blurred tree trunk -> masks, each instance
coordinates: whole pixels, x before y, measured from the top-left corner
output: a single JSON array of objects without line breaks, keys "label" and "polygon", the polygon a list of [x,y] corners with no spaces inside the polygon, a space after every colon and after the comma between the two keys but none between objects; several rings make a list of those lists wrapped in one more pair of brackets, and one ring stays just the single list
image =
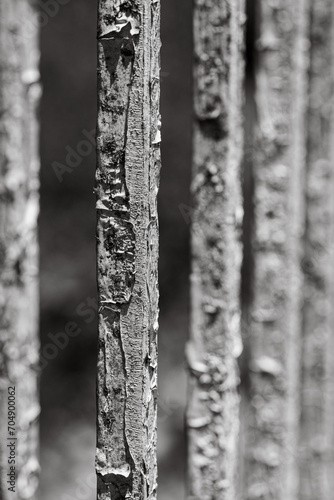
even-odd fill
[{"label": "blurred tree trunk", "polygon": [[[39,73],[39,41],[37,12],[29,0],[1,0],[0,5],[0,423],[1,436],[0,449],[0,496],[2,500],[36,499],[39,467],[38,458],[38,425],[39,405],[37,372],[39,343],[38,336],[38,265],[37,220],[39,206],[38,185],[39,160],[38,149],[38,125],[35,111],[40,96]],[[9,475],[10,467],[8,460],[10,449],[7,445],[15,440],[15,465],[15,492],[10,491]],[[15,387],[15,431],[9,429],[8,396],[14,392],[10,387]]]},{"label": "blurred tree trunk", "polygon": [[334,459],[333,455],[334,437],[334,388],[333,295],[334,275],[333,271],[334,257],[333,249],[334,245],[334,177],[333,173],[334,159],[333,141],[334,137],[333,114],[334,44],[334,9],[332,0],[318,0],[311,3],[310,45],[311,51],[309,77],[309,104],[307,126],[308,156],[307,161],[305,255],[303,266],[305,279],[303,329],[304,337],[302,383],[301,458],[301,500],[329,500],[333,497],[334,485]]},{"label": "blurred tree trunk", "polygon": [[190,390],[187,414],[188,444],[188,498],[194,500],[235,499],[236,491],[239,420],[239,398],[238,394],[239,376],[237,359],[241,352],[240,323],[240,305],[239,301],[241,253],[240,231],[243,215],[241,195],[240,166],[242,154],[242,105],[241,92],[243,76],[242,46],[243,42],[244,6],[241,0],[207,1],[196,0],[194,8],[194,41],[195,45],[194,90],[195,119],[194,140],[194,164],[192,190],[194,202],[192,230],[191,318],[190,339],[186,350],[190,376]]},{"label": "blurred tree trunk", "polygon": [[97,163],[96,184],[98,221],[97,225],[98,253],[99,333],[97,393],[98,416],[96,466],[99,500],[147,498],[156,499],[157,478],[156,453],[157,370],[158,289],[157,282],[158,237],[157,198],[160,164],[159,68],[160,35],[160,1],[136,0],[130,3],[114,0],[100,0],[98,28],[98,97]]},{"label": "blurred tree trunk", "polygon": [[254,201],[254,231],[252,248],[254,255],[254,280],[253,299],[250,309],[250,342],[251,358],[249,367],[251,382],[246,451],[247,455],[246,474],[246,499],[293,500],[298,499],[298,444],[300,409],[300,363],[302,315],[301,310],[302,276],[300,266],[302,255],[302,238],[304,226],[305,126],[308,55],[308,0],[280,0],[273,2],[261,0],[258,23],[256,86],[255,96],[257,117],[255,148],[253,155],[255,184]]}]

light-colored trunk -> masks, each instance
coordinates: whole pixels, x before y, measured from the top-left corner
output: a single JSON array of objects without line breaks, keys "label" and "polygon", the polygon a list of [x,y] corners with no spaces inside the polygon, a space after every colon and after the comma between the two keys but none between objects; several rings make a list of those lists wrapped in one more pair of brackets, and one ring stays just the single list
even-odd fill
[{"label": "light-colored trunk", "polygon": [[207,1],[196,0],[194,7],[194,41],[195,45],[194,92],[195,105],[194,160],[192,189],[194,202],[192,233],[191,316],[190,338],[187,348],[187,357],[190,378],[187,417],[188,447],[188,500],[231,500],[235,498],[236,486],[239,420],[239,397],[238,393],[239,377],[237,359],[241,351],[240,322],[240,278],[241,252],[240,231],[243,215],[241,195],[240,168],[242,153],[242,105],[241,92],[243,77],[242,47],[243,43],[244,6],[241,0]]},{"label": "light-colored trunk", "polygon": [[97,227],[98,247],[99,338],[98,355],[97,404],[98,409],[96,466],[99,500],[134,499],[156,499],[157,482],[156,449],[158,299],[157,272],[158,244],[157,196],[160,166],[159,65],[160,35],[160,1],[138,0],[132,2],[113,0],[100,0],[98,28],[98,97],[97,164],[96,183],[98,220]]},{"label": "light-colored trunk", "polygon": [[[36,500],[39,473],[38,452],[38,419],[39,413],[38,380],[38,265],[37,220],[39,207],[38,184],[39,161],[38,152],[38,125],[36,117],[36,107],[40,96],[39,73],[39,45],[37,12],[28,0],[1,0],[0,5],[0,428],[1,432],[0,453],[0,496],[2,500]],[[8,396],[14,392],[10,387],[15,387],[15,431],[8,425],[13,414],[8,412]],[[9,475],[11,466],[15,466],[15,492],[10,490]],[[15,452],[15,464],[8,462],[10,451]]]},{"label": "light-colored trunk", "polygon": [[334,123],[333,105],[334,55],[334,9],[332,0],[318,0],[311,3],[310,43],[309,104],[307,125],[308,153],[307,164],[305,254],[303,266],[305,279],[303,319],[303,346],[301,442],[301,479],[300,500],[329,500],[333,497],[334,485],[333,473],[334,469],[333,451],[334,415],[334,403],[333,396],[334,386],[333,293],[334,275],[333,271],[334,225],[333,199],[334,195],[334,157],[333,153]]},{"label": "light-colored trunk", "polygon": [[253,154],[255,189],[254,197],[255,225],[253,240],[254,266],[254,297],[250,309],[250,368],[251,386],[247,433],[246,498],[250,500],[296,500],[298,496],[298,433],[300,413],[299,395],[301,335],[301,306],[302,274],[300,268],[302,253],[301,242],[304,228],[305,120],[308,55],[307,25],[308,19],[308,0],[280,0],[273,2],[260,0],[259,36],[257,43],[256,93],[255,97],[257,110],[256,147]]}]

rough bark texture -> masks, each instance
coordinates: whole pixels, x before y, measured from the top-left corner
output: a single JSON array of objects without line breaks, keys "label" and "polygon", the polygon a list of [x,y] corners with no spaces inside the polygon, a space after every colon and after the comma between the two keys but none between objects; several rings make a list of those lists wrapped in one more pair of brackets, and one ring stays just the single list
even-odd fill
[{"label": "rough bark texture", "polygon": [[160,35],[160,3],[155,0],[120,1],[116,0],[100,0],[98,30],[98,114],[97,147],[98,162],[96,180],[98,223],[97,228],[98,248],[99,334],[97,391],[98,419],[96,465],[99,500],[138,499],[155,499],[157,484],[156,449],[158,293],[157,280],[158,237],[157,198],[160,164],[159,65]]},{"label": "rough bark texture", "polygon": [[241,92],[243,76],[242,52],[244,15],[243,2],[238,0],[196,0],[194,7],[195,70],[194,75],[195,122],[194,139],[194,164],[192,188],[194,203],[192,230],[191,321],[190,339],[187,348],[190,381],[187,417],[188,441],[188,498],[193,500],[234,499],[236,488],[239,418],[239,399],[238,392],[239,376],[237,359],[241,352],[239,295],[241,255],[240,229],[243,216],[241,196],[240,167],[242,153]]},{"label": "rough bark texture", "polygon": [[254,204],[255,227],[253,241],[254,265],[254,296],[250,309],[251,382],[247,437],[246,498],[254,500],[296,500],[298,496],[298,464],[297,457],[299,414],[299,390],[302,274],[300,269],[304,215],[303,210],[305,150],[305,137],[304,124],[305,116],[308,54],[307,32],[308,10],[307,0],[278,0],[274,2],[262,0],[260,4],[259,21],[259,37],[257,43],[256,98],[257,116],[256,147],[253,154],[255,183]]},{"label": "rough bark texture", "polygon": [[318,0],[311,3],[310,31],[309,107],[307,124],[308,152],[307,164],[305,254],[303,265],[305,279],[304,292],[303,327],[304,343],[303,347],[301,445],[301,479],[300,500],[330,500],[333,496],[334,485],[333,480],[334,463],[333,459],[334,405],[333,395],[334,387],[333,302],[333,271],[334,223],[333,200],[334,187],[333,156],[333,139],[334,135],[333,118],[334,41],[333,32],[334,9],[332,0]]},{"label": "rough bark texture", "polygon": [[[5,500],[36,499],[39,467],[38,458],[38,417],[39,413],[38,390],[38,264],[37,229],[38,201],[38,130],[36,112],[40,91],[38,66],[39,62],[37,11],[29,0],[1,0],[0,5],[0,429],[1,433],[0,452],[0,499]],[[15,492],[8,490],[9,457],[8,438],[13,438],[8,429],[8,389],[11,385],[16,387],[15,445],[16,450],[15,465],[16,478]]]}]

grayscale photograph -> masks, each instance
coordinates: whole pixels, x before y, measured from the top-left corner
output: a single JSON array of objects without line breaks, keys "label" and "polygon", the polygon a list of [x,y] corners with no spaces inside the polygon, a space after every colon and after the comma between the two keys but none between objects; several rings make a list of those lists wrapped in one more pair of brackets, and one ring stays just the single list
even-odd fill
[{"label": "grayscale photograph", "polygon": [[0,500],[334,500],[334,0],[0,0]]}]

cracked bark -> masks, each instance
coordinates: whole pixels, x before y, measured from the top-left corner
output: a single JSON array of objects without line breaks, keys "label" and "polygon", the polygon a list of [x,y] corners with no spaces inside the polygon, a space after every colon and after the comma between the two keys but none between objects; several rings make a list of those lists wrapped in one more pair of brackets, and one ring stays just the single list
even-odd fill
[{"label": "cracked bark", "polygon": [[254,295],[250,310],[250,342],[251,358],[249,367],[251,381],[246,444],[246,499],[296,500],[298,496],[298,441],[300,410],[300,362],[302,318],[301,309],[302,275],[300,267],[302,255],[302,238],[304,226],[305,124],[308,53],[308,0],[279,0],[274,3],[263,0],[260,4],[255,97],[257,109],[256,140],[253,156],[255,184],[254,203],[255,227],[252,247],[254,255]]},{"label": "cracked bark", "polygon": [[99,328],[97,394],[97,439],[96,466],[99,500],[138,499],[155,499],[157,484],[156,449],[158,292],[157,279],[158,239],[157,199],[160,165],[159,65],[160,37],[160,2],[155,0],[118,1],[100,0],[98,28],[98,106],[96,186],[97,198],[97,241],[99,312]]},{"label": "cracked bark", "polygon": [[300,500],[331,500],[333,493],[334,401],[333,388],[334,384],[333,333],[333,291],[334,277],[333,268],[334,226],[333,190],[334,184],[333,167],[334,153],[332,144],[334,129],[333,100],[334,56],[334,17],[333,2],[329,0],[318,0],[311,3],[310,22],[310,58],[309,81],[309,100],[307,126],[307,144],[308,148],[306,194],[306,227],[304,239],[305,251],[303,263],[304,276],[303,341],[302,385],[301,454],[300,473],[301,477]]},{"label": "cracked bark", "polygon": [[238,392],[239,376],[237,359],[241,352],[239,291],[241,255],[240,231],[243,215],[241,196],[240,167],[242,151],[241,92],[243,73],[242,53],[244,10],[243,2],[238,0],[210,1],[196,0],[194,7],[194,41],[195,45],[194,88],[195,121],[194,136],[194,160],[192,189],[194,206],[191,235],[192,243],[191,316],[190,339],[187,346],[187,358],[189,369],[189,397],[187,413],[188,451],[188,498],[192,500],[235,499],[236,490],[239,419],[239,399]]},{"label": "cracked bark", "polygon": [[[0,298],[0,429],[1,433],[0,452],[0,497],[4,500],[32,500],[37,498],[39,464],[38,459],[38,425],[39,407],[37,371],[39,350],[38,331],[38,266],[37,221],[39,206],[38,188],[39,184],[38,127],[36,111],[40,94],[39,76],[38,17],[33,3],[26,0],[1,0],[0,5]],[[16,386],[16,480],[15,493],[8,490],[7,476],[9,472],[7,440],[8,434],[8,386]]]}]

